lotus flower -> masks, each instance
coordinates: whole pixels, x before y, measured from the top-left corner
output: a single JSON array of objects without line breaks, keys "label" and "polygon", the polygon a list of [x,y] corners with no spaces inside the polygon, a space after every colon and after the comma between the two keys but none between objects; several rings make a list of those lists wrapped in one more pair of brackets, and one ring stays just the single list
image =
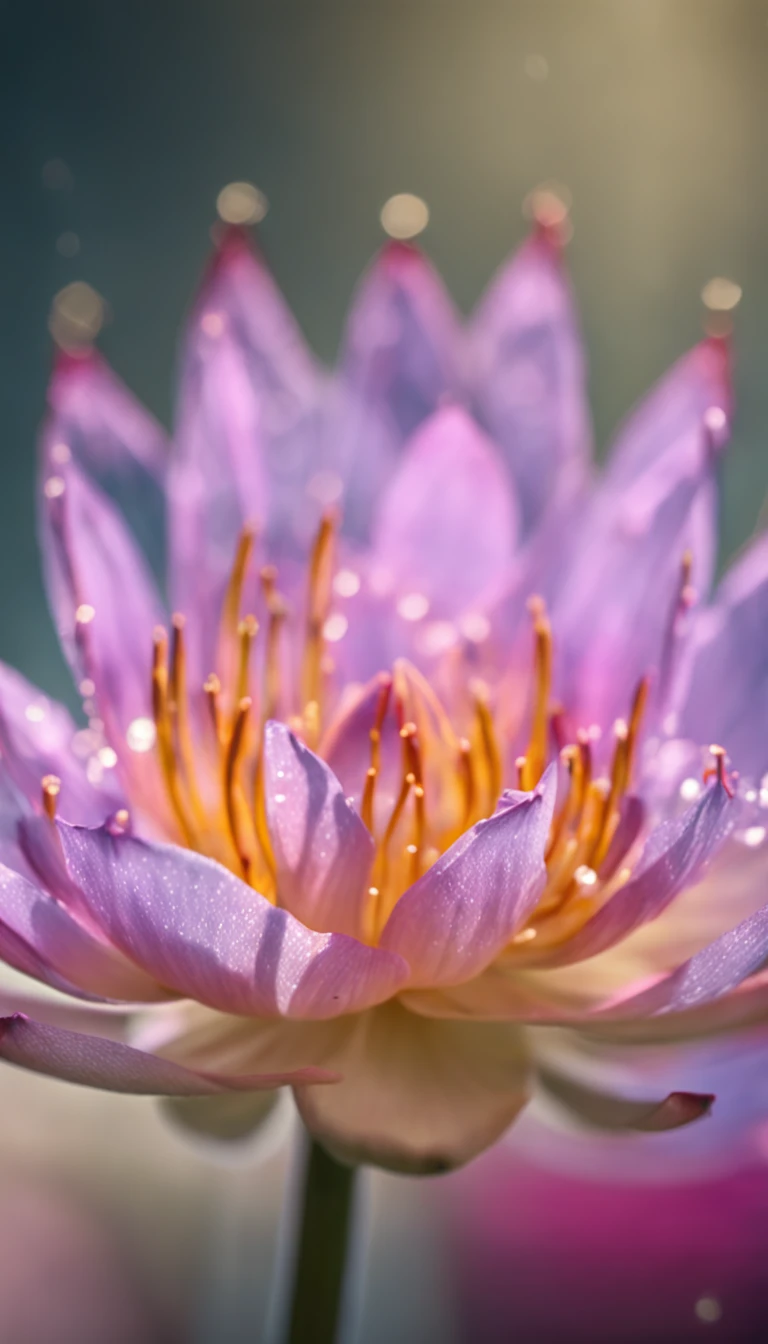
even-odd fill
[{"label": "lotus flower", "polygon": [[[184,335],[176,433],[172,446],[92,348],[58,353],[41,447],[40,526],[49,601],[87,716],[86,728],[7,668],[0,681],[3,804],[0,955],[14,968],[81,1002],[7,994],[0,1055],[25,1068],[106,1089],[204,1099],[218,1116],[259,1117],[263,1092],[290,1084],[308,1130],[335,1155],[413,1172],[461,1164],[498,1139],[536,1092],[607,1128],[663,1130],[702,1116],[713,1098],[683,1091],[607,1096],[593,1086],[591,1066],[602,1047],[631,1058],[636,1041],[672,1042],[745,1027],[765,1013],[768,936],[760,779],[768,764],[763,627],[768,601],[768,549],[757,541],[705,608],[716,546],[716,468],[731,418],[726,340],[710,336],[678,363],[625,424],[601,480],[592,472],[582,352],[556,228],[542,223],[497,277],[468,326],[462,328],[439,279],[413,244],[388,243],[361,283],[334,378],[317,368],[261,257],[236,227],[221,236]],[[115,497],[155,541],[159,500],[167,519],[170,617]]]}]

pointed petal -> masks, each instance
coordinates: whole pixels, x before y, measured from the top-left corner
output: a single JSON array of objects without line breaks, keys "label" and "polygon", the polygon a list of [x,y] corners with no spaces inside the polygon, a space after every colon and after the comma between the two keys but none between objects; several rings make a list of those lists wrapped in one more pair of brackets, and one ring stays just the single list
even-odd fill
[{"label": "pointed petal", "polygon": [[492,1144],[508,1128],[525,1104],[528,1096],[528,1060],[522,1033],[508,1026],[436,1022],[413,1016],[396,1001],[357,1018],[354,1029],[327,1062],[345,1075],[329,1104],[328,1090],[302,1086],[295,1091],[300,1114],[311,1134],[335,1155],[350,1163],[369,1163],[398,1172],[435,1174],[463,1164]]},{"label": "pointed petal", "polygon": [[305,1079],[314,1083],[334,1081],[333,1075],[313,1068],[285,1073],[243,1076],[196,1072],[114,1040],[84,1034],[34,1021],[20,1014],[0,1020],[0,1058],[31,1071],[103,1090],[144,1095],[187,1096],[203,1096],[223,1092],[254,1091],[278,1087]]},{"label": "pointed petal", "polygon": [[584,1123],[602,1130],[627,1130],[641,1132],[661,1132],[682,1127],[708,1115],[715,1100],[713,1095],[688,1092],[673,1092],[660,1102],[631,1099],[594,1090],[562,1074],[546,1071],[540,1074],[540,1080],[546,1091]]},{"label": "pointed petal", "polygon": [[513,500],[496,449],[462,409],[453,405],[436,412],[407,445],[400,465],[379,507],[374,532],[375,561],[401,600],[400,607],[406,619],[420,619],[405,614],[405,603],[415,595],[432,617],[449,619],[494,598],[511,567],[516,526]]},{"label": "pointed petal", "polygon": [[306,747],[282,724],[272,721],[266,727],[263,763],[265,807],[277,872],[279,903],[310,928],[362,937],[364,906],[375,849],[372,837],[344,795],[341,784],[326,764]]},{"label": "pointed petal", "polygon": [[495,277],[475,313],[469,333],[474,392],[480,420],[503,453],[512,474],[519,502],[523,532],[527,535],[555,505],[573,499],[587,478],[591,439],[586,390],[586,369],[573,299],[559,248],[543,233],[532,236]]},{"label": "pointed petal", "polygon": [[638,405],[621,428],[607,465],[606,482],[612,490],[626,488],[671,449],[701,427],[706,416],[713,446],[720,450],[727,441],[732,408],[730,354],[726,341],[712,337],[701,342],[680,359],[673,366]]},{"label": "pointed petal", "polygon": [[768,737],[755,726],[765,722],[768,709],[768,539],[765,535],[754,542],[727,574],[718,591],[713,606],[697,619],[681,680],[685,688],[676,732],[697,742],[716,741],[725,745],[735,768],[757,781],[768,768]]},{"label": "pointed petal", "polygon": [[95,733],[91,745],[86,731],[79,738],[96,768],[89,777],[87,760],[75,754],[77,727],[65,707],[50,699],[13,669],[0,663],[0,748],[5,768],[16,787],[24,797],[37,804],[40,798],[41,782],[45,775],[54,774],[62,783],[57,808],[64,819],[76,819],[87,824],[98,824],[123,804],[123,792],[100,763],[97,753],[99,742]]},{"label": "pointed petal", "polygon": [[71,463],[59,469],[63,490],[52,498],[43,491],[41,503],[41,537],[48,596],[63,648],[79,686],[86,679],[93,683],[98,713],[127,781],[138,777],[151,809],[151,789],[160,787],[154,753],[137,754],[130,749],[129,728],[138,721],[151,725],[152,630],[163,620],[163,609],[155,585],[144,560],[114,505]]},{"label": "pointed petal", "polygon": [[603,490],[585,519],[578,553],[557,598],[551,618],[560,653],[558,694],[577,726],[595,723],[605,727],[626,714],[640,677],[663,671],[680,591],[682,559],[686,551],[693,550],[693,587],[700,593],[708,588],[712,547],[696,545],[695,534],[702,518],[701,505],[711,496],[710,461],[702,434],[698,430],[673,459],[636,482],[624,494]]},{"label": "pointed petal", "polygon": [[396,464],[403,443],[438,406],[444,395],[458,386],[460,334],[457,318],[446,289],[424,255],[411,244],[395,242],[386,244],[362,280],[352,304],[342,346],[331,437],[335,446],[335,460],[345,484],[344,527],[349,534],[366,538],[375,504]]},{"label": "pointed petal", "polygon": [[47,430],[54,452],[50,467],[55,479],[60,464],[73,458],[85,475],[119,502],[121,508],[153,564],[159,568],[163,561],[164,519],[164,485],[169,449],[167,437],[159,424],[133,396],[97,350],[92,347],[76,354],[58,351],[47,395],[51,413]]},{"label": "pointed petal", "polygon": [[61,824],[58,828],[69,872],[91,913],[113,943],[165,985],[220,1010],[249,1015],[324,1018],[360,1010],[395,993],[407,979],[407,967],[399,956],[362,944],[343,934],[318,933],[306,928],[286,910],[279,909],[214,861],[175,846],[145,843],[127,835],[111,835],[107,829],[88,830]]},{"label": "pointed petal", "polygon": [[349,390],[388,419],[398,443],[403,442],[437,407],[443,395],[456,385],[459,334],[456,316],[449,297],[437,273],[421,251],[409,243],[395,242],[385,245],[362,280],[352,304],[345,333],[341,361],[341,374]]},{"label": "pointed petal", "polygon": [[162,1001],[168,999],[168,991],[127,960],[120,952],[92,936],[58,903],[19,873],[0,865],[0,958],[19,971],[68,994],[134,1002]]},{"label": "pointed petal", "polygon": [[651,834],[630,879],[560,948],[543,954],[537,965],[562,966],[592,957],[615,945],[642,925],[658,917],[682,889],[695,881],[711,858],[718,852],[733,828],[736,808],[723,785],[717,783],[705,792],[681,817],[662,823]]},{"label": "pointed petal", "polygon": [[170,581],[173,605],[188,617],[187,640],[192,681],[200,684],[216,664],[216,648],[224,597],[240,534],[245,526],[263,530],[267,517],[268,499],[262,425],[263,409],[250,376],[245,351],[231,314],[201,305],[194,314],[185,345],[175,439],[168,484],[170,543]]},{"label": "pointed petal", "polygon": [[411,966],[410,987],[436,987],[459,983],[478,974],[490,963],[523,924],[538,898],[545,878],[544,856],[556,795],[556,768],[551,766],[533,793],[520,795],[517,802],[471,828],[398,901],[384,929],[379,945],[401,954]]}]

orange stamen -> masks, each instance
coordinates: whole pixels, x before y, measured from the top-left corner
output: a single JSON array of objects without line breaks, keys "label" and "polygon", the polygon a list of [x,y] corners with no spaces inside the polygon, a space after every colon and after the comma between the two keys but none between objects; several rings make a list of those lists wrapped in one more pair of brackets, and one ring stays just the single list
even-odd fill
[{"label": "orange stamen", "polygon": [[493,719],[488,702],[487,690],[482,683],[474,683],[473,692],[475,713],[487,776],[487,815],[491,814],[494,810],[502,789],[502,766],[501,755],[497,741]]},{"label": "orange stamen", "polygon": [[249,833],[250,829],[247,806],[239,776],[246,726],[252,703],[250,697],[243,697],[238,705],[226,754],[224,772],[224,796],[227,819],[231,838],[240,863],[244,879],[251,882],[253,859],[253,838]]},{"label": "orange stamen", "polygon": [[225,637],[234,638],[237,633],[242,595],[247,568],[252,554],[255,540],[255,529],[250,526],[245,526],[240,533],[234,560],[222,608],[222,633]]},{"label": "orange stamen", "polygon": [[531,732],[526,754],[528,761],[527,779],[529,788],[533,788],[542,775],[547,759],[549,712],[549,701],[552,677],[552,636],[543,598],[534,597],[529,600],[529,610],[532,617],[535,641],[534,656],[534,705]]},{"label": "orange stamen", "polygon": [[251,652],[259,627],[256,618],[252,615],[248,615],[238,623],[237,631],[239,650],[237,675],[235,693],[235,699],[237,706],[248,694],[249,670]]},{"label": "orange stamen", "polygon": [[175,816],[187,846],[191,848],[197,848],[194,830],[186,811],[173,743],[169,701],[168,662],[168,638],[165,630],[159,627],[154,631],[153,642],[152,696],[153,715],[156,728],[159,757],[167,793]]},{"label": "orange stamen", "polygon": [[725,764],[726,754],[724,747],[712,743],[708,749],[715,762],[714,767],[708,767],[704,772],[703,777],[705,782],[716,776],[719,782],[732,799],[735,795],[735,791],[728,777]]},{"label": "orange stamen", "polygon": [[287,604],[276,588],[276,572],[272,566],[261,571],[262,584],[267,604],[269,618],[267,630],[264,675],[264,704],[262,717],[264,721],[278,717],[281,709],[281,684],[280,647],[281,633],[288,614]]},{"label": "orange stamen", "polygon": [[48,774],[41,779],[41,792],[43,811],[51,822],[55,821],[59,794],[61,789],[61,780],[53,774]]},{"label": "orange stamen", "polygon": [[373,809],[376,781],[380,772],[381,758],[381,732],[389,703],[392,686],[392,678],[384,673],[380,679],[380,689],[377,699],[373,725],[369,731],[370,751],[370,765],[367,771],[361,804],[361,818],[369,830],[373,832]]},{"label": "orange stamen", "polygon": [[335,517],[329,513],[322,518],[311,554],[308,585],[306,633],[302,677],[302,699],[305,704],[315,702],[319,707],[322,701],[324,642],[323,628],[329,612],[332,590],[334,551]]},{"label": "orange stamen", "polygon": [[458,767],[462,790],[462,798],[463,802],[461,828],[462,832],[470,826],[475,812],[476,790],[476,783],[471,744],[468,739],[464,738],[459,741],[459,750]]},{"label": "orange stamen", "polygon": [[205,824],[205,815],[195,773],[194,752],[189,715],[186,663],[186,648],[184,635],[185,617],[177,613],[172,616],[172,634],[169,688],[169,710],[175,731],[179,757],[182,765],[192,808],[198,826],[202,828]]}]

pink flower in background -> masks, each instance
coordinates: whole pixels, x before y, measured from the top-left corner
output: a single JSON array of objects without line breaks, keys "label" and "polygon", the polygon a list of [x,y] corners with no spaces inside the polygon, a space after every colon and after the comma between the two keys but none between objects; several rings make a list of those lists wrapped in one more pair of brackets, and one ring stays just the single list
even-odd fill
[{"label": "pink flower in background", "polygon": [[[88,718],[86,728],[11,671],[1,671],[0,714],[4,796],[0,882],[0,955],[13,967],[89,1005],[8,997],[0,1055],[27,1068],[101,1087],[171,1096],[219,1096],[218,1115],[261,1116],[262,1093],[290,1083],[309,1131],[340,1156],[416,1172],[464,1163],[499,1137],[536,1093],[607,1129],[655,1130],[681,1126],[710,1109],[709,1088],[646,1095],[641,1067],[622,1096],[603,1087],[607,1062],[618,1052],[626,1071],[640,1043],[675,1043],[760,1022],[768,990],[759,970],[768,952],[762,812],[768,736],[758,731],[768,691],[760,635],[768,594],[765,544],[756,542],[705,611],[716,549],[716,466],[731,415],[725,342],[709,337],[678,363],[625,425],[603,476],[592,479],[583,359],[556,232],[541,226],[498,275],[471,322],[463,328],[430,265],[411,244],[388,244],[361,285],[334,377],[316,367],[263,262],[236,228],[223,234],[185,332],[173,446],[90,348],[60,355],[41,447],[40,524],[49,600]],[[114,499],[147,524],[160,497],[167,518],[169,609]]]}]

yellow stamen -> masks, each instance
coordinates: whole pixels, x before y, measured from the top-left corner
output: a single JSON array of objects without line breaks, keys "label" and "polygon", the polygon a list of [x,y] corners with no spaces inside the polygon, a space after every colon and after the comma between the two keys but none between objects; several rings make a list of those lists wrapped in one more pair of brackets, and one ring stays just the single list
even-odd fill
[{"label": "yellow stamen", "polygon": [[250,526],[245,526],[240,533],[234,560],[222,608],[222,633],[225,638],[234,638],[237,633],[245,577],[255,542],[255,529]]},{"label": "yellow stamen", "polygon": [[631,778],[640,730],[648,699],[650,684],[648,677],[643,677],[639,682],[633,698],[628,728],[626,779],[625,788],[629,787],[631,783]]},{"label": "yellow stamen", "polygon": [[179,755],[189,793],[190,803],[198,827],[205,827],[205,815],[195,773],[194,752],[189,715],[186,664],[186,648],[184,635],[185,617],[177,613],[172,616],[172,635],[169,690],[169,709],[175,729]]},{"label": "yellow stamen", "polygon": [[225,760],[224,779],[224,798],[230,834],[245,880],[250,882],[253,868],[253,836],[249,834],[250,829],[248,809],[239,776],[246,726],[252,703],[250,697],[243,697],[238,704]]},{"label": "yellow stamen", "polygon": [[458,766],[462,790],[463,803],[462,810],[461,831],[466,830],[472,822],[475,810],[476,790],[476,785],[471,743],[464,737],[459,743],[459,753]]},{"label": "yellow stamen", "polygon": [[527,788],[533,788],[542,775],[547,760],[548,742],[549,704],[552,676],[552,636],[543,598],[534,597],[529,600],[529,610],[532,616],[535,641],[534,664],[534,703],[531,732],[526,755],[528,759]]},{"label": "yellow stamen", "polygon": [[237,706],[248,695],[249,667],[252,647],[259,628],[256,618],[252,615],[248,615],[239,622],[237,628],[239,650],[237,676],[235,692],[235,699]]},{"label": "yellow stamen", "polygon": [[487,690],[482,683],[475,683],[473,689],[474,706],[487,777],[487,810],[486,815],[490,815],[494,810],[502,789],[502,764],[492,716],[488,702]]},{"label": "yellow stamen", "polygon": [[517,788],[523,791],[527,791],[529,787],[528,783],[529,775],[529,762],[527,756],[521,755],[516,758],[515,763]]},{"label": "yellow stamen", "polygon": [[328,615],[331,599],[333,574],[335,519],[333,515],[327,513],[322,519],[311,554],[308,585],[306,633],[302,677],[302,698],[305,705],[313,701],[320,707],[322,699],[324,643],[323,628]]},{"label": "yellow stamen", "polygon": [[169,701],[168,668],[168,640],[166,631],[158,626],[153,637],[152,704],[161,767],[170,803],[186,844],[191,848],[197,848],[195,833],[185,806],[173,743]]},{"label": "yellow stamen", "polygon": [[414,782],[413,788],[414,804],[414,832],[412,845],[408,851],[411,855],[411,882],[415,881],[420,874],[421,858],[426,832],[426,819],[425,796],[423,784],[423,768],[416,726],[412,723],[406,723],[400,731],[400,736],[403,744],[406,778],[412,775]]},{"label": "yellow stamen", "polygon": [[272,567],[267,567],[260,572],[269,615],[267,631],[264,673],[263,721],[278,718],[281,708],[281,685],[280,648],[281,633],[288,614],[287,604],[276,588],[276,570]]},{"label": "yellow stamen", "polygon": [[41,779],[41,793],[43,810],[48,819],[52,822],[56,819],[57,803],[61,788],[61,780],[53,774],[48,774]]}]

